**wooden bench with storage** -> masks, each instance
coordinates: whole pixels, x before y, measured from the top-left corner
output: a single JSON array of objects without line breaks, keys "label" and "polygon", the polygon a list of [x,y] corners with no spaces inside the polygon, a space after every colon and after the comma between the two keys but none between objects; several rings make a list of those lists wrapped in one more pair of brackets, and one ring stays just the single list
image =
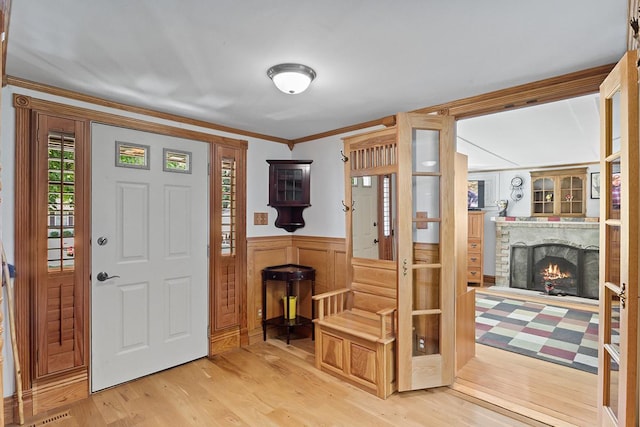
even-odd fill
[{"label": "wooden bench with storage", "polygon": [[396,313],[397,309],[395,267],[382,269],[361,268],[354,264],[354,279],[350,289],[342,289],[328,292],[312,297],[316,304],[315,335],[315,362],[317,368],[347,381],[384,399],[397,390],[395,375],[395,347]]}]

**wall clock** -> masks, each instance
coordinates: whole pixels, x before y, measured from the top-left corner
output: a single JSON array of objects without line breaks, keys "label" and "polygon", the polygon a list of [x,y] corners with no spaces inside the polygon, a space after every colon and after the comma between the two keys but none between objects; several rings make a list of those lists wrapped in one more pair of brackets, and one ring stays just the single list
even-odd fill
[{"label": "wall clock", "polygon": [[511,182],[511,186],[514,187],[522,187],[523,183],[523,179],[521,177],[517,176],[516,176],[512,178]]},{"label": "wall clock", "polygon": [[511,199],[517,202],[518,201],[522,199],[524,195],[523,192],[522,188],[523,184],[523,180],[522,177],[518,176],[514,176],[511,181]]}]

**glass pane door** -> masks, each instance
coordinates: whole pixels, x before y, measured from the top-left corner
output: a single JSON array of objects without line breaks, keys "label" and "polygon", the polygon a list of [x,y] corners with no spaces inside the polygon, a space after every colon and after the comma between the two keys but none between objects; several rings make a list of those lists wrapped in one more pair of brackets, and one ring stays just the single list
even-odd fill
[{"label": "glass pane door", "polygon": [[600,226],[600,286],[599,379],[598,408],[600,425],[615,426],[637,425],[637,377],[638,267],[639,211],[636,203],[640,194],[637,183],[639,179],[638,120],[638,92],[637,51],[629,51],[602,84],[600,94],[600,107],[602,136],[600,157],[601,179]]},{"label": "glass pane door", "polygon": [[453,213],[454,144],[453,137],[453,119],[447,116],[410,114],[398,114],[399,188],[399,281],[398,342],[399,354],[398,385],[400,391],[434,387],[450,384],[453,379],[453,348],[454,326],[453,309],[455,286],[454,280]]}]

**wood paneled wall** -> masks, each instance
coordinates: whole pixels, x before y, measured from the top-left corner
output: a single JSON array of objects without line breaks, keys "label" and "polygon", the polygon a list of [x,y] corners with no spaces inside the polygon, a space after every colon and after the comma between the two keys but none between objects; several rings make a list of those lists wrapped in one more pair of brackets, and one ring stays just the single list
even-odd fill
[{"label": "wood paneled wall", "polygon": [[[262,337],[261,317],[258,312],[262,307],[262,287],[261,272],[265,267],[290,263],[299,264],[313,267],[316,271],[315,290],[316,294],[340,288],[346,286],[347,269],[346,262],[345,239],[308,236],[282,236],[247,238],[247,307],[249,344],[260,341]],[[283,310],[279,296],[283,291],[276,286],[269,289],[267,296],[267,310],[270,316]],[[310,294],[304,293],[298,303],[298,307],[300,314],[311,318],[310,307]]]}]

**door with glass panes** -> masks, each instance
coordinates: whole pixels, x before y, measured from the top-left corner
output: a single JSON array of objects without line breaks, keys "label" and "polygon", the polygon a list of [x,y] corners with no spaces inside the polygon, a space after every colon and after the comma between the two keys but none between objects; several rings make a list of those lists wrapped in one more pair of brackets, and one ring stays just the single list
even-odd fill
[{"label": "door with glass panes", "polygon": [[610,426],[638,426],[638,281],[639,277],[638,256],[640,252],[640,214],[639,210],[640,188],[638,184],[640,177],[640,151],[638,145],[638,89],[637,51],[628,51],[600,87],[601,140],[600,165],[600,267],[599,288],[600,310],[598,389],[598,407],[599,425]]},{"label": "door with glass panes", "polygon": [[403,391],[448,385],[452,383],[454,376],[454,301],[455,296],[454,207],[454,165],[455,157],[454,120],[451,116],[399,113],[397,117],[399,173],[398,180],[398,390]]}]

